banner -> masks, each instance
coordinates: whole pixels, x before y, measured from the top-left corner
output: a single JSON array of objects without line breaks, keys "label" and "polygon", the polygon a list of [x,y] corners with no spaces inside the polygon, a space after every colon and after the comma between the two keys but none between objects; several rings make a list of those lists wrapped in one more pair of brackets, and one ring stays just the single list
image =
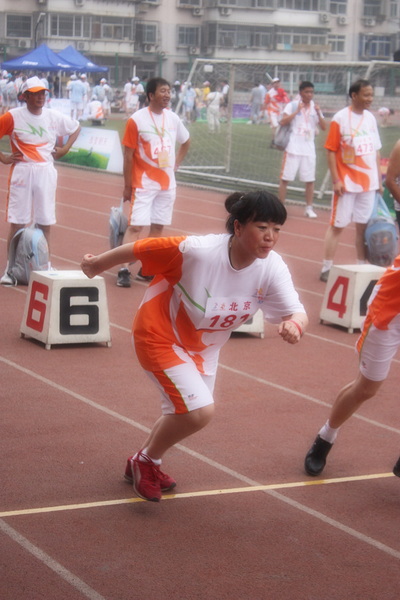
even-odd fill
[{"label": "banner", "polygon": [[62,157],[58,162],[61,162],[94,168],[122,174],[123,170],[123,156],[119,133],[114,130],[95,128],[83,127],[77,139],[66,156]]}]

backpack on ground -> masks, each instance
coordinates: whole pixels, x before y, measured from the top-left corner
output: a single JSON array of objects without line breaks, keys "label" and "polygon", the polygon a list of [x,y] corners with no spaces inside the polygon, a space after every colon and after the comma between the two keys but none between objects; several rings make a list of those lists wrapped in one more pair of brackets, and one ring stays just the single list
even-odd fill
[{"label": "backpack on ground", "polygon": [[370,263],[378,266],[387,267],[393,264],[393,262],[398,253],[397,232],[396,225],[390,214],[389,210],[381,195],[377,192],[373,210],[365,231],[365,236],[366,252],[367,258]]},{"label": "backpack on ground", "polygon": [[111,249],[121,245],[123,240],[124,234],[128,226],[128,220],[126,216],[123,211],[123,207],[124,201],[122,197],[120,204],[120,206],[111,208],[109,223],[110,227],[110,237],[109,235]]},{"label": "backpack on ground", "polygon": [[47,240],[42,230],[34,226],[19,229],[14,235],[10,244],[7,274],[15,281],[14,285],[21,284],[28,285],[31,271],[44,270],[48,269],[49,256]]},{"label": "backpack on ground", "polygon": [[[276,129],[273,140],[271,144],[271,148],[278,150],[283,151],[285,150],[289,142],[292,129],[293,120],[285,126],[279,125]],[[297,109],[294,105],[299,103],[295,102],[291,102],[293,111]]]}]

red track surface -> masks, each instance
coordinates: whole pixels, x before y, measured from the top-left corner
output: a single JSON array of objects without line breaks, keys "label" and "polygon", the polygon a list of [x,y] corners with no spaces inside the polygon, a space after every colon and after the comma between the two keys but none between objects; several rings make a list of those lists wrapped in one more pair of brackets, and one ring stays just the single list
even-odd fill
[{"label": "red track surface", "polygon": [[[158,598],[186,600],[398,600],[400,592],[399,480],[390,474],[399,452],[397,359],[380,394],[344,427],[322,478],[310,479],[303,472],[303,459],[340,387],[355,376],[357,365],[354,344],[357,336],[318,321],[325,286],[318,279],[328,211],[319,210],[318,220],[304,219],[302,206],[288,206],[289,216],[277,248],[289,265],[310,318],[309,334],[294,348],[280,341],[275,327],[267,325],[265,339],[237,333],[223,350],[216,390],[217,414],[210,426],[167,454],[163,468],[178,480],[177,493],[154,505],[133,497],[130,486],[122,479],[126,457],[139,447],[160,411],[156,393],[132,355],[129,333],[133,314],[146,287],[136,282],[130,290],[115,287],[115,273],[105,273],[113,342],[111,349],[101,345],[62,345],[46,351],[41,343],[18,337],[26,296],[26,288],[0,288],[1,316],[1,344],[0,359],[2,426],[0,443],[2,488],[0,514],[1,573],[0,600],[68,599],[147,600]],[[122,189],[122,177],[59,167],[58,225],[53,228],[52,262],[59,269],[78,269],[83,253],[107,250],[109,208],[117,203]],[[219,232],[224,229],[223,195],[180,187],[173,224],[167,234]],[[336,263],[354,263],[353,230],[344,231]],[[1,254],[4,263],[7,226],[3,218],[0,225]],[[0,169],[0,188],[5,199],[7,168]]]}]

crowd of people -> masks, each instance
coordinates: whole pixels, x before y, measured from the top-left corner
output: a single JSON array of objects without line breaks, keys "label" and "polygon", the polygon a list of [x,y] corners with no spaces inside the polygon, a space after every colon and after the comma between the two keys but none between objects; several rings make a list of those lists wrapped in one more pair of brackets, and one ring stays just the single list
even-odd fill
[{"label": "crowd of people", "polygon": [[[251,93],[251,123],[258,124],[262,107],[270,105],[270,126],[291,124],[291,132],[281,168],[279,197],[266,191],[236,192],[226,197],[226,233],[217,235],[163,237],[164,226],[171,224],[176,193],[175,174],[190,148],[190,120],[194,110],[204,110],[210,133],[217,133],[230,90],[226,81],[214,86],[204,80],[200,95],[189,83],[172,85],[160,76],[143,83],[135,76],[124,88],[123,109],[127,118],[123,140],[123,199],[130,204],[130,217],[122,245],[99,255],[85,254],[80,267],[89,278],[118,265],[117,286],[131,287],[130,265],[141,262],[136,278],[150,284],[134,320],[133,337],[138,361],[161,395],[161,414],[147,439],[127,460],[125,476],[139,497],[158,503],[163,493],[176,487],[175,479],[161,470],[162,458],[170,448],[207,425],[214,414],[214,388],[220,348],[228,341],[231,332],[261,309],[266,319],[277,324],[277,334],[288,344],[298,344],[308,325],[307,313],[295,289],[288,268],[275,249],[281,228],[287,219],[285,200],[287,183],[298,173],[306,185],[306,216],[313,218],[312,196],[315,177],[315,131],[327,129],[324,116],[314,97],[314,84],[304,80],[292,102],[282,92],[277,79],[265,93],[258,81]],[[91,91],[83,74],[71,77],[68,86],[72,115],[66,115],[47,107],[51,86],[45,77],[32,76],[21,82],[16,102],[0,116],[0,137],[10,136],[11,154],[0,153],[0,162],[11,167],[6,215],[9,226],[8,246],[16,230],[34,220],[50,242],[50,228],[55,222],[57,172],[52,163],[67,152],[78,136],[85,102],[98,102],[107,116],[111,100],[108,81],[103,77]],[[357,80],[349,87],[349,104],[332,117],[325,145],[333,185],[332,214],[325,241],[325,256],[320,279],[327,281],[339,235],[352,220],[356,225],[356,249],[358,262],[366,261],[360,246],[375,194],[382,186],[379,151],[381,146],[376,119],[370,111],[374,91],[369,80]],[[375,287],[357,346],[360,358],[359,371],[354,381],[340,390],[326,424],[321,428],[305,459],[305,471],[312,476],[321,474],[340,427],[368,399],[374,397],[386,378],[400,343],[400,255]],[[389,159],[388,182],[395,199],[400,203],[398,143]],[[6,267],[1,284],[13,284]],[[393,470],[400,477],[400,458]],[[3,74],[7,87],[14,78]],[[148,237],[141,235],[148,226]]]}]

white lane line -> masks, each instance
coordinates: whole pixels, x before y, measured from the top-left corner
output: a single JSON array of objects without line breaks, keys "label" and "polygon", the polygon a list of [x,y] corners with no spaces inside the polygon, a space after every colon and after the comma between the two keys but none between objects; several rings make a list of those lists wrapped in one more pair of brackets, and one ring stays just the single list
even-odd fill
[{"label": "white lane line", "polygon": [[[107,600],[103,596],[98,593],[81,579],[67,569],[38,547],[33,544],[26,538],[19,533],[13,528],[0,519],[0,530],[6,535],[32,555],[35,558],[57,574],[62,579],[73,587],[84,596],[90,600]],[[54,589],[49,596],[53,597]]]}]

